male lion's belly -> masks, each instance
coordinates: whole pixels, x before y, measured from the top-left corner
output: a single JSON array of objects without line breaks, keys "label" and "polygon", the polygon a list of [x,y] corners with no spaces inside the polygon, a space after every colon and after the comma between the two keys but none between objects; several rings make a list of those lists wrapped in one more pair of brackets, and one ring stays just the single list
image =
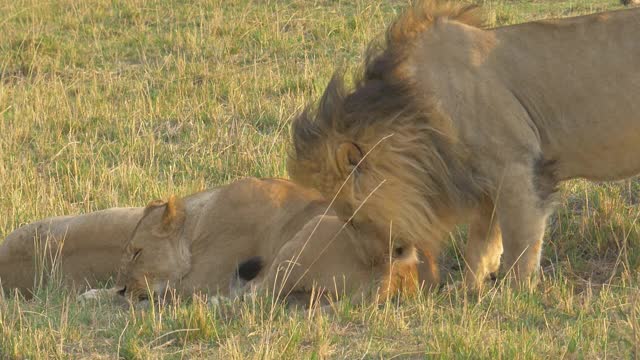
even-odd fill
[{"label": "male lion's belly", "polygon": [[575,178],[583,178],[595,181],[610,181],[624,179],[640,173],[640,126],[621,126],[598,134],[594,133],[582,135],[578,133],[570,142],[574,146],[566,150],[552,156],[557,159],[556,168],[558,178],[563,180]]}]

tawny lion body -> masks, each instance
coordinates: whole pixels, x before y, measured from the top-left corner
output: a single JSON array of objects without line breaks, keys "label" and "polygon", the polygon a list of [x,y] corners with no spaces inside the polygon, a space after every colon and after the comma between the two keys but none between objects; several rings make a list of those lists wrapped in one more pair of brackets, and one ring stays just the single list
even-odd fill
[{"label": "tawny lion body", "polygon": [[69,286],[82,287],[94,287],[116,276],[122,253],[123,242],[130,237],[136,225],[142,216],[143,208],[115,208],[76,216],[61,216],[44,219],[21,227],[10,233],[0,245],[0,283],[5,290],[17,290],[29,298],[35,286],[45,285],[55,273],[61,275],[61,283]]},{"label": "tawny lion body", "polygon": [[[117,291],[135,297],[146,296],[148,289],[161,295],[168,286],[184,295],[197,292],[226,296],[232,291],[237,295],[250,288],[247,283],[261,287],[274,285],[283,287],[281,295],[307,295],[312,286],[333,290],[335,285],[348,294],[359,295],[368,286],[378,284],[384,296],[387,292],[411,292],[416,290],[419,275],[427,286],[432,283],[437,268],[421,265],[430,271],[418,273],[413,249],[409,248],[402,254],[390,254],[390,244],[363,238],[378,236],[365,230],[357,231],[325,210],[328,206],[317,191],[307,190],[285,180],[261,180],[248,178],[214,189],[194,194],[183,199],[171,198],[168,202],[154,201],[145,208],[116,208],[75,216],[65,216],[46,219],[22,227],[9,234],[0,247],[0,280],[5,290],[18,290],[29,297],[34,287],[46,283],[52,274],[60,275],[60,284],[81,287],[95,287],[118,274],[116,288],[105,292],[112,295]],[[259,259],[259,268],[253,269],[254,274],[236,273],[239,266],[251,259]],[[297,261],[285,282],[279,268],[291,260]],[[83,299],[99,296],[105,291],[93,291],[84,294]]]},{"label": "tawny lion body", "polygon": [[328,86],[316,113],[306,112],[293,123],[293,150],[287,167],[293,180],[320,190],[327,197],[333,197],[343,185],[336,202],[340,217],[349,217],[361,204],[354,223],[373,223],[382,229],[391,226],[398,236],[437,255],[442,235],[466,220],[470,226],[465,258],[469,283],[480,287],[487,274],[499,269],[501,252],[504,269],[512,269],[519,283],[529,280],[538,271],[544,230],[559,182],[580,177],[596,181],[621,179],[640,173],[640,100],[640,42],[633,34],[640,33],[640,9],[623,10],[558,20],[534,22],[492,29],[480,29],[472,8],[426,1],[403,14],[388,30],[385,45],[369,53],[365,69],[354,90],[345,93],[337,76]]},{"label": "tawny lion body", "polygon": [[[407,248],[405,254],[391,254],[387,243],[371,241],[377,234],[354,228],[327,211],[327,204],[317,191],[305,189],[285,180],[247,178],[223,187],[180,199],[173,197],[167,202],[153,202],[145,210],[144,215],[133,235],[125,246],[120,274],[116,287],[121,294],[136,299],[145,298],[149,291],[161,296],[168,288],[182,294],[197,292],[223,296],[242,293],[247,282],[257,283],[266,290],[281,289],[280,295],[296,294],[309,296],[313,287],[327,291],[338,290],[346,294],[358,296],[365,291],[365,287],[377,284],[385,291],[396,291],[403,287],[415,290],[417,280],[416,259],[412,248]],[[260,259],[250,275],[243,274],[242,265],[247,259]],[[282,269],[289,267],[291,272],[286,278]],[[234,275],[240,266],[239,274]]]}]

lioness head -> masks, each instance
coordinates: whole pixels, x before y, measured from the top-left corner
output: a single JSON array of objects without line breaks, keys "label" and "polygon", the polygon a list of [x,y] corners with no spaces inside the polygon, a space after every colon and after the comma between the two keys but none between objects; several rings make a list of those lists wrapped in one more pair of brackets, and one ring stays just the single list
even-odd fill
[{"label": "lioness head", "polygon": [[157,295],[162,295],[168,287],[181,279],[190,269],[191,256],[189,247],[181,237],[185,218],[184,205],[181,199],[171,196],[167,202],[157,200],[152,202],[145,208],[143,217],[139,222],[130,240],[126,243],[116,286],[119,294],[135,300],[145,299],[149,293]]}]

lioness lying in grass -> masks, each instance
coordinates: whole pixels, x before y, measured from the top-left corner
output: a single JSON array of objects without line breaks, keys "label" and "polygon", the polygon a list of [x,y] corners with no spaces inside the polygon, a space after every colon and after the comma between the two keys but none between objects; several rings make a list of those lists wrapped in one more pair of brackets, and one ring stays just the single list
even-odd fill
[{"label": "lioness lying in grass", "polygon": [[[46,230],[55,235],[47,237],[56,241],[39,241],[40,247],[55,249],[63,277],[75,285],[85,283],[92,287],[117,271],[116,261],[121,261],[116,287],[108,291],[135,300],[145,299],[151,294],[161,297],[169,288],[185,296],[199,291],[207,294],[227,296],[234,290],[242,292],[246,282],[258,282],[264,287],[266,279],[273,281],[280,294],[307,297],[313,288],[327,294],[362,296],[371,288],[381,288],[382,295],[408,288],[414,290],[417,284],[416,255],[413,248],[387,242],[388,246],[376,246],[383,241],[369,241],[371,237],[385,237],[364,227],[357,229],[333,215],[324,199],[315,191],[305,189],[285,180],[248,178],[223,187],[194,194],[182,199],[172,196],[167,202],[154,201],[145,208],[115,209],[74,217],[55,218],[15,230],[0,247],[0,259],[7,259],[0,267],[0,278],[5,286],[29,291],[33,286],[35,275],[33,237]],[[17,278],[12,270],[16,263],[25,271]],[[423,276],[428,283],[434,275],[426,270]],[[62,246],[59,240],[63,234],[67,235]],[[92,291],[84,297],[88,298],[98,293]],[[36,224],[54,224],[48,227]]]},{"label": "lioness lying in grass", "polygon": [[81,215],[52,217],[22,226],[8,235],[0,245],[0,283],[5,291],[17,291],[27,298],[31,297],[34,289],[53,281],[71,287],[95,287],[106,282],[116,275],[122,254],[122,247],[125,240],[129,238],[143,213],[143,208],[114,208]]}]

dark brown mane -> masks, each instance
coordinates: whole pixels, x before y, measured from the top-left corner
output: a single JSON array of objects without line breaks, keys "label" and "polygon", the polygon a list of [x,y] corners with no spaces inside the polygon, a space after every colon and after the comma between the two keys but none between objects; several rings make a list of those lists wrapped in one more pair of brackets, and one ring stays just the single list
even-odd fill
[{"label": "dark brown mane", "polygon": [[483,26],[484,20],[479,14],[479,8],[475,5],[469,4],[465,5],[436,0],[423,0],[417,2],[400,16],[388,27],[384,41],[374,40],[369,46],[366,56],[364,76],[360,82],[365,82],[369,80],[385,80],[391,75],[398,76],[398,67],[405,61],[408,51],[412,49],[418,37],[425,32],[439,19],[445,18],[473,26]]},{"label": "dark brown mane", "polygon": [[476,5],[470,4],[462,4],[451,1],[429,0],[419,0],[415,4],[396,19],[392,25],[388,29],[386,38],[388,47],[402,47],[414,41],[420,34],[424,32],[430,27],[439,19],[446,18],[472,26],[480,27],[484,25],[484,18],[480,16],[479,9]]},{"label": "dark brown mane", "polygon": [[[287,165],[290,176],[297,182],[321,190],[325,196],[331,197],[339,184],[346,180],[336,159],[336,149],[344,142],[354,144],[361,154],[369,154],[359,166],[358,184],[351,187],[348,203],[352,204],[367,203],[364,215],[375,222],[388,224],[393,222],[394,228],[401,229],[406,237],[414,239],[438,238],[437,234],[443,227],[436,213],[452,207],[462,207],[477,200],[482,192],[482,186],[465,163],[467,155],[466,150],[458,145],[457,136],[449,117],[442,113],[432,95],[419,92],[409,62],[409,56],[420,36],[441,19],[445,18],[471,25],[479,24],[475,6],[459,5],[432,0],[422,1],[410,8],[389,27],[382,41],[374,41],[369,45],[363,69],[356,78],[353,90],[346,91],[341,74],[335,74],[326,89],[316,109],[308,108],[292,122],[292,145]],[[367,198],[368,191],[383,183],[384,187]]]},{"label": "dark brown mane", "polygon": [[400,114],[410,115],[424,114],[424,104],[414,105],[416,96],[412,81],[403,66],[409,51],[420,34],[426,31],[439,19],[446,18],[474,26],[479,26],[483,23],[475,5],[464,5],[436,0],[419,1],[408,9],[391,24],[387,30],[384,39],[376,39],[369,44],[363,69],[355,78],[355,85],[353,90],[347,93],[340,73],[336,72],[327,87],[315,111],[309,107],[292,123],[292,136],[295,153],[290,156],[299,156],[306,153],[305,148],[312,146],[333,131],[343,133],[371,126],[371,122],[388,121],[388,118]]}]

